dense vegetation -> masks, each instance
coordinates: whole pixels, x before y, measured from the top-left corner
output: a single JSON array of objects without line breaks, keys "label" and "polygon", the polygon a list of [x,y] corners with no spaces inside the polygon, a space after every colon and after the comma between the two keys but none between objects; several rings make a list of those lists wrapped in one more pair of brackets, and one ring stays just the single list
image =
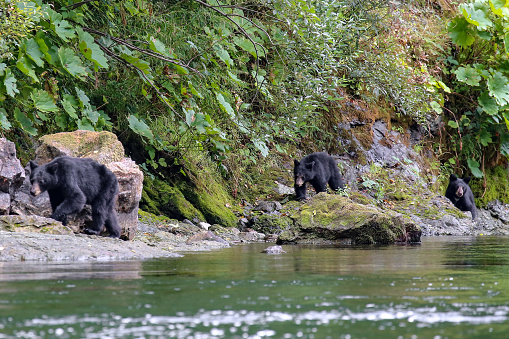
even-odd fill
[{"label": "dense vegetation", "polygon": [[387,120],[414,121],[426,126],[438,119],[447,121],[437,135],[448,135],[454,142],[443,143],[444,138],[427,145],[442,161],[443,170],[470,173],[480,177],[488,163],[498,164],[505,161],[509,148],[507,128],[509,95],[505,25],[509,16],[509,8],[503,0],[482,0],[461,4],[449,0],[429,1],[409,1],[400,7],[393,2],[372,0],[278,0],[233,1],[227,0],[192,0],[54,1],[0,0],[0,133],[14,140],[31,140],[25,137],[78,129],[109,130],[118,135],[129,153],[149,174],[163,178],[179,171],[178,164],[207,156],[233,185],[232,192],[242,188],[237,179],[268,155],[293,153],[296,148],[310,150],[335,149],[334,140],[339,133],[337,108],[350,101],[359,101],[386,113]]}]

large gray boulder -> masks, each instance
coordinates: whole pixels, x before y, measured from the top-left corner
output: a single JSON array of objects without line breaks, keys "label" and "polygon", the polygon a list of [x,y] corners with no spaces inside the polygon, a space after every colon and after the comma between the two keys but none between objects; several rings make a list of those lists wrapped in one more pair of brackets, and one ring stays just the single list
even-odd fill
[{"label": "large gray boulder", "polygon": [[25,172],[16,156],[16,151],[14,143],[4,138],[0,138],[0,215],[5,215],[10,214],[10,207],[12,198],[14,193],[22,184],[25,178]]}]

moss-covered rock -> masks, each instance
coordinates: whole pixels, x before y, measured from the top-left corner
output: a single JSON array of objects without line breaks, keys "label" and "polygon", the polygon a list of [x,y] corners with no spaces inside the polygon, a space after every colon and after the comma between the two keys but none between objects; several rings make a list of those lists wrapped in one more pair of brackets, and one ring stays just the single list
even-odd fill
[{"label": "moss-covered rock", "polygon": [[74,235],[74,232],[68,227],[59,222],[52,219],[38,216],[2,215],[4,216],[0,216],[0,230],[4,231],[26,233],[40,233],[51,234],[70,235]]},{"label": "moss-covered rock", "polygon": [[186,199],[197,209],[202,213],[208,223],[213,224],[217,224],[229,227],[235,227],[237,224],[237,218],[230,208],[233,203],[231,198],[224,188],[228,186],[223,183],[221,177],[211,168],[205,167],[199,168],[195,164],[188,162],[184,168],[190,181],[182,181],[178,183],[178,187]]},{"label": "moss-covered rock", "polygon": [[187,219],[191,220],[196,219],[202,221],[206,220],[203,214],[188,201],[179,189],[168,184],[158,179],[153,179],[146,175],[144,182],[142,196],[140,203],[140,208],[145,211],[157,215],[162,215],[180,220]]},{"label": "moss-covered rock", "polygon": [[253,217],[253,223],[251,227],[255,231],[266,234],[281,234],[285,230],[289,228],[293,225],[293,220],[290,218],[285,216],[272,214],[264,214]]},{"label": "moss-covered rock", "polygon": [[321,193],[302,206],[301,210],[292,216],[295,222],[295,226],[288,230],[283,232],[278,239],[278,243],[343,243],[347,242],[360,243],[383,243],[406,242],[420,242],[421,229],[409,218],[392,211],[383,211],[372,205],[361,205],[346,197]]},{"label": "moss-covered rock", "polygon": [[509,203],[509,171],[503,165],[485,170],[486,182],[486,190],[484,187],[484,179],[472,178],[469,185],[473,191],[477,207],[486,207],[489,202],[496,200],[498,200],[504,203]]}]

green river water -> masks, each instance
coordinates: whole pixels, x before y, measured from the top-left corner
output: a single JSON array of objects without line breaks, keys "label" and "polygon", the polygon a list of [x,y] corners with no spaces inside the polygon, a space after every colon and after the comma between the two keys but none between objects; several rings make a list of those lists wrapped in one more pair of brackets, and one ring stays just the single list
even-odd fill
[{"label": "green river water", "polygon": [[182,257],[146,261],[78,263],[0,262],[0,338],[509,338],[509,237],[430,237],[415,245],[321,247],[315,246],[283,246],[287,253],[275,256],[260,252],[271,244],[248,244],[211,252],[187,253]]}]

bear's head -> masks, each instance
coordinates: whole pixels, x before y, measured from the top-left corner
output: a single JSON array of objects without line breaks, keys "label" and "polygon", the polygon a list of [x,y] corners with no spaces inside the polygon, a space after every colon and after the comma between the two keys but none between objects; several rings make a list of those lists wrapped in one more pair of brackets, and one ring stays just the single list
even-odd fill
[{"label": "bear's head", "polygon": [[58,163],[51,162],[45,165],[39,166],[34,162],[30,160],[30,179],[31,187],[30,192],[33,196],[37,196],[47,190],[57,187],[58,183],[58,178],[56,174],[58,167]]},{"label": "bear's head", "polygon": [[461,198],[465,193],[469,183],[471,179],[471,177],[466,177],[462,179],[458,178],[457,177],[456,175],[452,174],[451,173],[450,178],[449,186],[454,194],[457,198]]},{"label": "bear's head", "polygon": [[294,160],[294,177],[296,186],[299,187],[303,185],[307,182],[308,182],[314,178],[314,174],[313,170],[315,162],[314,161],[310,162],[299,162],[298,160]]}]

